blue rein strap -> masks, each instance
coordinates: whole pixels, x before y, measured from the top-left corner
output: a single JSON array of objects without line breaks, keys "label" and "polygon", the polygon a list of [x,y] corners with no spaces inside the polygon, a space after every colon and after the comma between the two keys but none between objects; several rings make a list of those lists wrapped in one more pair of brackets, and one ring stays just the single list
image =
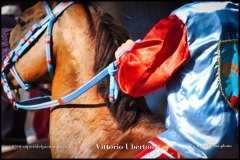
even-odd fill
[{"label": "blue rein strap", "polygon": [[115,79],[115,74],[117,71],[118,70],[116,64],[114,63],[110,63],[112,64],[109,64],[108,68],[107,66],[108,73],[110,77],[109,93],[109,100],[110,102],[114,102],[114,100],[116,100],[118,96],[118,85]]},{"label": "blue rein strap", "polygon": [[52,41],[52,33],[53,25],[55,21],[57,18],[52,11],[51,6],[50,8],[49,2],[48,4],[45,0],[44,2],[45,8],[47,14],[50,18],[49,24],[47,29],[46,38],[46,53],[47,63],[48,71],[50,75],[51,79],[53,79],[54,72],[54,68],[52,62],[53,64],[52,56],[53,58],[52,53],[52,45],[51,47]]},{"label": "blue rein strap", "polygon": [[[119,90],[118,87],[118,85],[115,78],[115,74],[117,71],[118,70],[117,67],[118,60],[115,60],[115,61],[111,63],[104,69],[90,80],[87,83],[68,95],[61,98],[60,99],[33,105],[25,105],[21,104],[22,102],[26,102],[26,100],[24,101],[20,101],[19,103],[15,103],[16,107],[17,108],[21,108],[27,110],[35,110],[53,107],[56,106],[65,104],[71,101],[87,91],[88,90],[95,85],[105,77],[109,75],[110,77],[109,96],[109,100],[110,102],[114,102],[117,99]],[[121,55],[125,53],[127,51],[131,50],[131,48],[126,49],[128,50],[124,50],[119,53],[119,55]],[[47,97],[50,101],[51,97],[49,96],[45,96],[44,99],[47,99]],[[142,41],[139,39],[134,42],[136,43]],[[32,98],[34,99],[30,99],[30,101],[33,100],[40,99],[38,98]]]},{"label": "blue rein strap", "polygon": [[[38,104],[28,105],[26,105],[26,102],[29,102],[37,100],[42,100],[42,99],[46,101],[46,99],[47,99],[51,100],[51,96],[46,96],[43,98],[34,98],[22,101],[16,102],[14,102],[14,104],[17,110],[19,108],[27,110],[36,110],[48,108],[60,105],[66,104],[66,103],[71,101],[79,96],[84,93],[109,74],[109,71],[112,77],[113,75],[113,78],[110,78],[110,83],[115,83],[115,85],[111,85],[115,87],[113,88],[112,89],[110,85],[110,90],[112,90],[116,89],[117,82],[116,81],[113,73],[117,72],[116,71],[115,69],[112,73],[112,67],[116,68],[116,65],[117,61],[115,61],[112,63],[107,67],[90,80],[84,85],[79,88],[73,92],[59,99],[46,102]],[[118,88],[117,90],[113,91],[114,93],[118,92]],[[117,97],[117,95],[115,95],[114,99],[118,98]],[[111,82],[112,81],[114,82]]]}]

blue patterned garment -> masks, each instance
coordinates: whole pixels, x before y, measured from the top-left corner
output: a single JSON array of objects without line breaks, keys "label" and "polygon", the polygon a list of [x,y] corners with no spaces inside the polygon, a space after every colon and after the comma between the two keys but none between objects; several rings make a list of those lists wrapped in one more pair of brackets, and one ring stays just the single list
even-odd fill
[{"label": "blue patterned garment", "polygon": [[[168,130],[164,133],[158,136],[168,144],[175,149],[186,158],[211,158],[238,157],[239,150],[238,127],[239,116],[237,111],[233,109],[225,99],[221,91],[221,84],[220,80],[221,76],[219,63],[226,60],[235,64],[239,69],[238,62],[238,43],[239,35],[238,5],[230,2],[200,2],[186,5],[172,12],[180,18],[187,27],[187,39],[191,57],[187,63],[175,74],[167,85],[168,99],[168,106],[166,124]],[[232,85],[226,86],[235,90],[234,92],[238,97],[239,79],[239,75],[232,73],[234,77]],[[225,44],[224,48],[221,47],[223,42]]]},{"label": "blue patterned garment", "polygon": [[[119,58],[118,71],[116,74],[116,78],[122,91],[132,96],[138,97],[162,88],[165,84],[166,88],[167,101],[166,126],[167,130],[153,138],[149,143],[156,148],[153,150],[144,150],[135,157],[146,158],[232,158],[238,157],[239,145],[238,130],[239,113],[238,115],[239,105],[238,101],[239,93],[239,51],[238,47],[239,35],[239,5],[231,2],[193,2],[185,5],[175,10],[167,17],[155,24],[140,43],[135,43],[132,49]],[[160,100],[165,97],[159,97]]]}]

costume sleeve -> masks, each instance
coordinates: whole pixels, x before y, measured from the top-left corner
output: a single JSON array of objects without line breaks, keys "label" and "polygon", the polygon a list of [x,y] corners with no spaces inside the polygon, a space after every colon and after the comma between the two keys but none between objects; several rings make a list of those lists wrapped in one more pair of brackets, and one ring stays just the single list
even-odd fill
[{"label": "costume sleeve", "polygon": [[161,20],[155,25],[153,27],[140,43],[135,43],[132,49],[121,56],[117,64],[118,70],[115,76],[121,90],[125,93],[134,97],[139,97],[147,94],[157,90],[164,86],[164,85],[174,73],[190,56],[188,48],[187,37],[187,31],[184,23],[175,15],[171,15]]}]

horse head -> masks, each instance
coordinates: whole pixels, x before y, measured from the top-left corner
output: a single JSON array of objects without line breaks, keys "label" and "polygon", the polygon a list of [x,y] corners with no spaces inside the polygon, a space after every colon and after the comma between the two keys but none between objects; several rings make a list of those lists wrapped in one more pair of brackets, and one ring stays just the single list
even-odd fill
[{"label": "horse head", "polygon": [[[24,82],[29,83],[33,83],[35,82],[39,83],[39,80],[48,82],[50,81],[50,78],[48,74],[47,69],[45,54],[45,44],[44,35],[43,35],[33,44],[32,45],[27,52],[22,55],[16,63],[15,66],[20,76]],[[38,2],[37,4],[32,7],[28,9],[19,16],[16,25],[11,32],[9,40],[10,48],[12,49],[16,47],[20,41],[26,34],[30,29],[32,25],[36,23],[41,21],[46,15],[46,13],[42,2]],[[13,74],[8,74],[8,76],[12,83],[14,87],[19,87],[19,85],[15,79],[12,75]]]}]

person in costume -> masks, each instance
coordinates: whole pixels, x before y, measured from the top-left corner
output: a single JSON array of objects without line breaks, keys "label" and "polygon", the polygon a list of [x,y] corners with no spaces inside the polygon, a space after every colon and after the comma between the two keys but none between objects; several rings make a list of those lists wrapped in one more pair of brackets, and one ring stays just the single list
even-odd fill
[{"label": "person in costume", "polygon": [[[237,158],[239,146],[238,141],[238,115],[239,79],[238,42],[239,36],[238,29],[238,4],[230,2],[193,2],[185,5],[175,10],[167,17],[158,21],[142,40],[141,42],[136,42],[129,40],[120,46],[115,53],[117,60],[117,71],[115,77],[121,90],[125,93],[134,97],[140,97],[160,89],[166,85],[168,103],[165,123],[167,130],[150,140],[148,144],[155,147],[154,151],[147,149],[137,155],[136,158],[221,158]],[[123,55],[119,54],[124,50],[128,50]]]}]

